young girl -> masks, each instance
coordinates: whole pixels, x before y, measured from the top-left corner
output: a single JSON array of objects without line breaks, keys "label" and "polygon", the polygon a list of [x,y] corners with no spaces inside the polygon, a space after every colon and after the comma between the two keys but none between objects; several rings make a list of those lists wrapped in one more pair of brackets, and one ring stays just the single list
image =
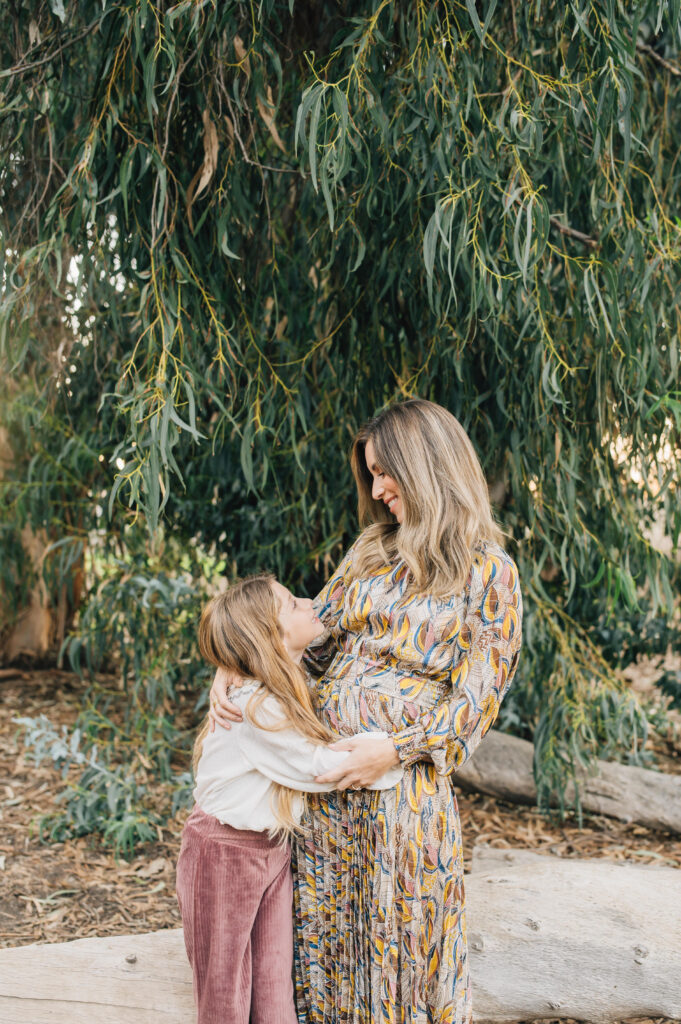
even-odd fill
[{"label": "young girl", "polygon": [[[296,598],[269,574],[245,579],[207,604],[198,629],[201,654],[211,663],[249,678],[230,695],[245,716],[229,734],[218,725],[212,734],[206,721],[194,746],[195,806],[185,826],[177,868],[177,890],[188,957],[192,967],[199,1024],[296,1024],[292,979],[292,886],[288,835],[298,827],[307,792],[326,792],[336,787],[314,783],[314,778],[339,766],[349,755],[326,746],[334,738],[314,714],[300,659],[306,647],[324,631],[310,600]],[[402,769],[388,770],[370,789],[390,789],[401,780]],[[385,738],[385,733],[365,732],[362,737]]]}]

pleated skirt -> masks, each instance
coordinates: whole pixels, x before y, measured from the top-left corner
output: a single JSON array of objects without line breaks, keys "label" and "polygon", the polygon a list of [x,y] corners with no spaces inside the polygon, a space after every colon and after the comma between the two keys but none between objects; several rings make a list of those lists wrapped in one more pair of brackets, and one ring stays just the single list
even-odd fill
[{"label": "pleated skirt", "polygon": [[304,823],[307,833],[293,843],[295,961],[297,1014],[300,1024],[469,1024],[472,1019],[467,953],[460,825],[456,800],[449,778],[438,776],[431,764],[419,763],[405,770],[403,781],[395,790],[339,792],[311,796]]}]

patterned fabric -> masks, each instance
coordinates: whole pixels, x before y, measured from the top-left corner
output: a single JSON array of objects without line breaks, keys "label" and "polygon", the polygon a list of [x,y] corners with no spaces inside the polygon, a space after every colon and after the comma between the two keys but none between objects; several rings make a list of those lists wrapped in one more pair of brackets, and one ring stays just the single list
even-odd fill
[{"label": "patterned fabric", "polygon": [[465,762],[492,724],[516,668],[521,641],[522,605],[516,565],[499,547],[491,545],[476,554],[464,592],[446,599],[405,595],[408,574],[403,562],[383,569],[366,578],[354,578],[351,549],[315,603],[328,631],[309,654],[306,667],[317,677],[314,690],[318,715],[341,737],[361,730],[382,729],[392,734],[405,773],[398,788],[384,792],[350,791],[311,796],[304,824],[309,832],[293,845],[294,908],[297,1005],[300,1024],[462,1024],[471,1020],[470,986],[467,963],[462,855],[458,808],[449,775]]}]

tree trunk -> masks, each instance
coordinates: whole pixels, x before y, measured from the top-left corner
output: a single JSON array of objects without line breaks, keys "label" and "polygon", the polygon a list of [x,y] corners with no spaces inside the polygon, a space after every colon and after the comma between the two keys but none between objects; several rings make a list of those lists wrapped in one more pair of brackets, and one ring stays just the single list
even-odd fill
[{"label": "tree trunk", "polygon": [[[640,867],[597,860],[564,859],[517,851],[484,849],[474,851],[473,872],[466,877],[468,936],[476,1024],[493,1024],[539,1018],[570,1018],[603,1024],[641,1016],[681,1017],[681,875],[673,869]],[[0,1019],[6,1024],[189,1024],[194,1018],[190,974],[180,929],[152,933],[0,950]]]},{"label": "tree trunk", "polygon": [[156,1024],[190,1024],[194,1019],[191,972],[186,957],[181,930],[175,929],[137,935],[85,939],[55,945],[33,945],[0,951],[0,1020],[5,1024]]},{"label": "tree trunk", "polygon": [[[599,774],[595,776],[583,775],[580,780],[580,797],[584,809],[655,829],[681,833],[681,775],[669,775],[647,769],[610,762],[598,761]],[[531,743],[493,730],[485,739],[474,755],[454,776],[455,785],[466,791],[479,791],[511,802],[535,804],[537,795],[533,774],[533,747]]]},{"label": "tree trunk", "polygon": [[523,850],[497,850],[484,848],[474,851],[473,870],[466,880],[468,931],[476,1024],[497,1024],[528,1019],[569,1018],[606,1024],[634,1017],[681,1017],[681,873],[672,868],[652,868],[587,859],[570,859],[539,855]]}]

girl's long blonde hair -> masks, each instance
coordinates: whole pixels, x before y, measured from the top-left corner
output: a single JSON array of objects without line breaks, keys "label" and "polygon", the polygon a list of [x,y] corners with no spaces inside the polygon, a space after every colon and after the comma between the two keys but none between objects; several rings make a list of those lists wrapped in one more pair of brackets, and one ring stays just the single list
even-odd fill
[{"label": "girl's long blonde hair", "polygon": [[[209,663],[261,683],[258,689],[249,700],[245,710],[246,714],[256,726],[272,731],[290,727],[312,742],[325,743],[332,739],[332,733],[316,718],[303,670],[292,659],[283,641],[279,618],[279,605],[272,586],[275,578],[269,574],[260,574],[237,582],[225,592],[213,598],[203,610],[198,631],[200,653]],[[279,826],[276,831],[284,836],[298,828],[293,809],[294,791],[274,783],[273,810]],[[257,711],[269,694],[277,698],[283,712],[282,720],[274,727],[258,721]],[[208,716],[201,727],[194,746],[193,766],[196,770],[209,726]]]},{"label": "girl's long blonde hair", "polygon": [[[476,545],[486,541],[500,543],[503,535],[493,518],[486,481],[473,446],[458,420],[443,407],[423,399],[412,399],[390,406],[361,428],[353,444],[351,463],[358,490],[359,518],[363,531],[356,543],[353,563],[355,574],[364,575],[387,563],[402,559],[410,571],[409,592],[444,597],[461,591],[467,579]],[[371,438],[378,468],[393,478],[400,487],[404,521],[398,525],[383,503],[372,498],[373,478],[366,464],[365,447]]]}]

